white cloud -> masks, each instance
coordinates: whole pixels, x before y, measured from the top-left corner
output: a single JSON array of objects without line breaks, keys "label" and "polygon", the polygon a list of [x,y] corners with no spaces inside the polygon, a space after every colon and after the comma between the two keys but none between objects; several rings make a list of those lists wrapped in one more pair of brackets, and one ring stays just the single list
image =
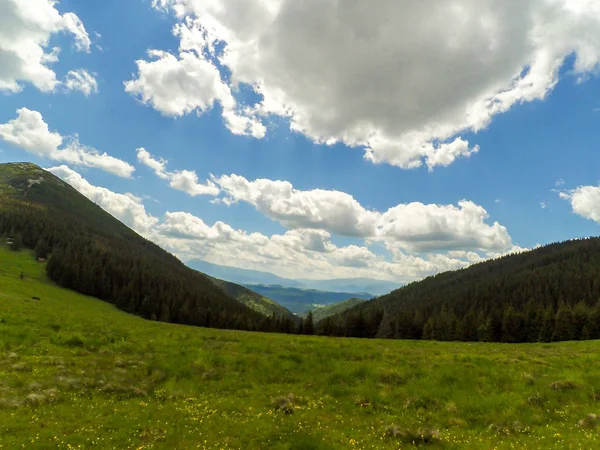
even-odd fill
[{"label": "white cloud", "polygon": [[542,201],[541,203],[540,201],[540,206],[542,209],[546,209],[548,205],[547,204],[547,203]]},{"label": "white cloud", "polygon": [[450,205],[425,204],[416,202],[396,206],[383,213],[378,224],[377,238],[384,240],[389,247],[399,247],[405,250],[416,252],[448,250],[462,250],[499,251],[512,247],[512,240],[505,227],[496,222],[491,225],[487,224],[488,214],[484,208],[470,201],[463,200],[458,202],[458,206]]},{"label": "white cloud", "polygon": [[[155,50],[149,51],[150,61],[137,60],[138,72],[136,78],[125,83],[125,90],[136,97],[142,102],[151,106],[165,115],[175,117],[194,112],[199,115],[213,108],[215,103],[220,103],[225,124],[232,133],[239,135],[249,135],[259,138],[265,137],[266,127],[252,114],[243,113],[237,105],[230,88],[222,79],[219,71],[201,48],[196,47],[190,39],[185,38],[188,28],[178,25],[174,29],[175,35],[180,37],[181,43],[178,56],[163,51]],[[199,34],[198,39],[202,42],[203,36]]]},{"label": "white cloud", "polygon": [[169,172],[166,167],[168,162],[163,159],[158,160],[154,159],[150,153],[145,148],[137,148],[137,157],[139,162],[145,165],[153,170],[157,176],[170,182],[170,186],[175,189],[185,192],[192,196],[201,195],[219,195],[219,190],[212,181],[207,181],[206,184],[199,183],[197,174],[193,171],[185,170]]},{"label": "white cloud", "polygon": [[132,194],[118,194],[103,187],[95,186],[91,184],[79,174],[65,165],[63,165],[46,169],[69,184],[92,201],[133,229],[141,233],[148,232],[159,220],[147,213],[140,199]]},{"label": "white cloud", "polygon": [[[161,219],[153,216],[146,211],[141,198],[129,193],[119,194],[102,187],[92,185],[79,174],[65,166],[48,169],[73,186],[80,192],[138,232],[184,260],[199,258],[216,263],[252,269],[267,270],[282,276],[298,278],[342,278],[365,277],[405,282],[412,281],[442,271],[462,268],[490,257],[501,257],[502,253],[481,253],[463,250],[455,250],[443,253],[430,253],[424,256],[408,254],[400,248],[389,248],[388,255],[375,254],[366,243],[362,245],[337,246],[332,242],[330,233],[324,230],[306,229],[301,228],[269,236],[259,233],[236,229],[225,223],[218,221],[211,225],[204,222],[201,218],[186,212],[166,212]],[[505,252],[523,251],[518,247],[512,247]]]},{"label": "white cloud", "polygon": [[68,73],[63,84],[66,89],[72,91],[78,91],[82,92],[85,96],[89,96],[90,94],[98,92],[98,85],[94,75],[90,74],[87,70],[81,69],[80,70],[70,71]]},{"label": "white cloud", "polygon": [[135,168],[126,162],[90,147],[85,146],[80,143],[77,135],[65,137],[56,132],[50,131],[48,125],[44,120],[40,112],[22,108],[17,111],[17,118],[0,125],[0,139],[5,141],[30,153],[56,161],[65,162],[86,167],[97,168],[124,178],[130,178]]},{"label": "white cloud", "polygon": [[[406,3],[393,0],[365,1],[221,0],[153,0],[154,7],[173,10],[181,21],[175,30],[183,49],[194,48],[216,56],[203,60],[214,67],[214,58],[231,73],[231,85],[246,84],[263,98],[254,110],[265,117],[275,115],[289,118],[291,128],[320,143],[342,142],[350,146],[364,147],[367,160],[408,168],[449,164],[459,156],[467,157],[478,150],[458,136],[465,132],[476,132],[488,126],[493,117],[523,102],[544,99],[558,82],[560,69],[569,55],[575,55],[572,73],[581,80],[598,69],[600,58],[600,3],[596,0],[533,0],[526,2],[499,2],[495,0],[460,0],[449,2],[425,0]],[[153,91],[171,92],[175,81],[156,79]],[[198,87],[181,83],[175,98],[187,91],[192,98]],[[215,52],[215,42],[225,43],[223,53]],[[192,72],[179,63],[179,68],[189,76]]]},{"label": "white cloud", "polygon": [[560,187],[564,185],[565,183],[565,181],[561,178],[560,178],[555,181],[555,185],[556,187]]},{"label": "white cloud", "polygon": [[235,175],[225,175],[212,180],[229,195],[229,201],[244,201],[253,205],[260,211],[272,219],[280,221],[284,226],[291,228],[319,228],[326,229],[334,233],[347,236],[369,236],[374,232],[377,218],[377,214],[366,210],[350,195],[343,192],[317,189],[309,191],[296,190],[288,181],[276,181],[265,179],[250,181],[241,176]]},{"label": "white cloud", "polygon": [[484,208],[472,202],[464,200],[458,203],[458,207],[451,205],[424,204],[416,202],[398,205],[384,212],[367,210],[349,194],[338,191],[317,189],[306,191],[295,189],[290,182],[264,179],[250,181],[240,175],[223,175],[212,179],[226,195],[222,201],[227,204],[243,201],[255,206],[257,210],[288,228],[309,228],[326,230],[331,233],[344,236],[359,237],[384,241],[389,247],[418,252],[436,250],[476,249],[483,251],[498,251],[512,247],[511,238],[505,227],[496,222],[491,225],[487,224],[488,214]]},{"label": "white cloud", "polygon": [[594,186],[580,186],[578,188],[564,192],[559,193],[561,198],[570,201],[574,213],[580,216],[594,221],[600,224],[600,187]]},{"label": "white cloud", "polygon": [[59,47],[49,48],[50,39],[58,33],[67,32],[73,36],[76,51],[90,52],[91,42],[83,24],[77,16],[70,12],[61,15],[55,7],[56,2],[52,0],[3,0],[0,4],[0,91],[15,93],[23,90],[23,83],[30,83],[43,92],[53,92],[60,84],[55,72],[48,65],[58,61]]},{"label": "white cloud", "polygon": [[439,255],[431,255],[426,258],[396,254],[391,260],[375,254],[366,247],[351,245],[344,247],[338,247],[331,242],[327,233],[315,230],[292,230],[280,235],[276,234],[269,237],[259,233],[248,233],[242,230],[236,230],[220,221],[209,227],[202,219],[188,213],[180,212],[167,212],[162,223],[157,226],[151,238],[184,260],[199,258],[217,263],[252,269],[268,270],[281,276],[315,278],[332,278],[365,277],[392,280],[399,282],[411,281],[440,271],[464,267],[470,264],[466,259]]},{"label": "white cloud", "polygon": [[265,179],[250,181],[241,176],[233,174],[213,178],[213,180],[226,194],[225,202],[229,204],[233,202],[243,201],[251,204],[268,217],[281,223],[288,228],[316,228],[325,229],[333,233],[346,236],[369,236],[374,234],[378,217],[377,213],[368,211],[363,207],[349,194],[338,191],[317,189],[308,191],[297,190],[288,181],[276,181]]},{"label": "white cloud", "polygon": [[436,166],[446,167],[455,161],[458,157],[464,157],[466,158],[479,151],[479,146],[474,146],[473,148],[469,148],[469,142],[460,138],[458,138],[450,143],[440,145],[434,148],[428,153],[426,155],[426,163],[430,171]]}]

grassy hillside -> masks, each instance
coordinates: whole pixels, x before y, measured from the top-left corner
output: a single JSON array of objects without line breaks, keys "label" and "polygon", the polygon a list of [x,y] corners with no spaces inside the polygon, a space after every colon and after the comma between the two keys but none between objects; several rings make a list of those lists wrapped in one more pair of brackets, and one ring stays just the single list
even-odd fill
[{"label": "grassy hillside", "polygon": [[305,314],[319,307],[338,303],[352,297],[366,299],[373,297],[369,294],[361,294],[338,292],[329,292],[310,289],[291,288],[279,286],[255,285],[247,285],[251,290],[272,299],[296,314]]},{"label": "grassy hillside", "polygon": [[266,316],[270,316],[273,315],[287,318],[296,322],[297,317],[290,311],[272,300],[257,293],[243,286],[230,282],[211,277],[208,277],[229,296],[239,301],[248,307]]},{"label": "grassy hillside", "polygon": [[386,449],[411,448],[413,440],[427,448],[509,449],[520,448],[599,448],[600,436],[595,428],[600,386],[600,343],[594,341],[553,344],[474,344],[344,339],[256,333],[199,328],[149,321],[121,312],[109,304],[58,287],[45,278],[43,264],[34,262],[30,252],[11,253],[0,247],[0,449],[43,448],[266,449]]},{"label": "grassy hillside", "polygon": [[314,324],[326,318],[334,315],[339,314],[353,307],[365,302],[366,300],[358,298],[350,298],[350,299],[337,303],[329,305],[319,307],[313,310],[313,318]]}]

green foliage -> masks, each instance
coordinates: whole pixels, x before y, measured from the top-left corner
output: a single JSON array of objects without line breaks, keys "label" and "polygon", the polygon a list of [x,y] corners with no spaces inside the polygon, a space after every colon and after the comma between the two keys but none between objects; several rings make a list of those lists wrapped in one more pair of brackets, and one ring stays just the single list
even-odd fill
[{"label": "green foliage", "polygon": [[384,337],[452,341],[517,342],[545,342],[600,338],[600,238],[588,238],[553,244],[528,252],[508,256],[477,264],[466,269],[443,273],[408,285],[389,294],[356,306],[319,323],[317,332],[328,335],[363,337]]},{"label": "green foliage", "polygon": [[[434,448],[438,449],[599,448],[600,440],[597,425],[600,353],[598,341],[540,344],[453,343],[326,338],[199,328],[149,321],[120,311],[110,304],[58,287],[44,275],[44,264],[35,261],[32,252],[13,252],[0,247],[0,448],[53,448],[184,449],[363,449]],[[21,269],[29,275],[23,280],[18,280]]]},{"label": "green foliage", "polygon": [[355,306],[365,302],[366,300],[359,298],[351,298],[341,302],[328,305],[320,306],[312,310],[314,323],[318,323],[328,317],[341,313]]}]

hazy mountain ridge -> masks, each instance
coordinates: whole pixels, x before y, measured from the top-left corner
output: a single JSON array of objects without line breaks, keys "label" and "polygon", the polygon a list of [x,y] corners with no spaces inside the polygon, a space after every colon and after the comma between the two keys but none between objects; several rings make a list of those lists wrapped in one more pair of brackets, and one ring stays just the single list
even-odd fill
[{"label": "hazy mountain ridge", "polygon": [[300,279],[296,280],[280,277],[269,272],[238,268],[229,266],[220,265],[197,259],[186,262],[188,266],[212,276],[247,286],[256,285],[275,286],[332,292],[353,293],[374,296],[386,294],[400,287],[401,284],[388,281],[363,278],[337,279],[322,280]]},{"label": "hazy mountain ridge", "polygon": [[247,285],[251,290],[274,300],[291,311],[297,314],[303,315],[317,308],[342,302],[354,297],[358,297],[364,300],[370,300],[373,296],[367,293],[331,292],[310,289],[288,288],[275,285]]}]

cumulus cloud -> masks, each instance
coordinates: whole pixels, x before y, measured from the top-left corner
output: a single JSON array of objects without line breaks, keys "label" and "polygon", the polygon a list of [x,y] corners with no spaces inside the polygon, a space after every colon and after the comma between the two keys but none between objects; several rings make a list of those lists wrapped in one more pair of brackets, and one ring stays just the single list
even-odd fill
[{"label": "cumulus cloud", "polygon": [[421,252],[435,250],[456,250],[475,249],[485,251],[496,251],[506,249],[512,246],[512,240],[505,227],[496,222],[491,225],[487,224],[488,214],[484,208],[470,201],[463,200],[458,202],[458,206],[448,205],[425,204],[417,202],[395,206],[382,214],[379,223],[378,232],[376,237],[383,240],[391,246],[398,246],[403,249],[415,252]]},{"label": "cumulus cloud", "polygon": [[158,177],[169,181],[171,187],[178,190],[185,192],[192,196],[203,195],[219,195],[219,189],[212,181],[208,181],[204,184],[200,183],[197,175],[195,171],[183,170],[171,172],[167,170],[167,161],[163,159],[156,160],[145,148],[136,149],[138,161],[153,170]]},{"label": "cumulus cloud", "polygon": [[581,186],[575,189],[559,193],[559,196],[563,199],[568,200],[571,204],[572,209],[574,213],[580,216],[594,221],[600,224],[600,187],[594,186]]},{"label": "cumulus cloud", "polygon": [[194,112],[199,115],[213,108],[216,102],[222,107],[222,116],[227,127],[235,135],[250,135],[260,139],[265,136],[266,128],[254,115],[244,111],[238,106],[230,88],[221,78],[221,74],[211,59],[207,55],[208,44],[202,33],[196,32],[197,36],[187,36],[194,31],[182,25],[176,25],[173,33],[181,39],[181,43],[178,56],[163,51],[153,50],[148,51],[149,61],[137,60],[138,72],[136,78],[125,83],[125,90],[136,97],[143,103],[148,104],[165,115],[175,117]]},{"label": "cumulus cloud", "polygon": [[276,234],[269,237],[261,233],[249,233],[243,230],[237,230],[221,221],[209,226],[200,218],[184,212],[166,212],[162,223],[157,226],[151,235],[152,239],[184,260],[199,258],[217,263],[252,269],[269,270],[282,276],[315,278],[332,277],[344,278],[363,277],[392,280],[399,282],[411,281],[440,271],[465,267],[471,263],[465,259],[441,255],[431,255],[426,258],[399,254],[387,259],[374,253],[365,246],[352,245],[341,247],[334,245],[326,232],[311,230],[290,230],[283,234]]},{"label": "cumulus cloud", "polygon": [[[174,30],[185,52],[192,47],[213,56],[202,60],[209,66],[226,68],[232,86],[244,84],[255,91],[262,100],[250,109],[267,120],[271,114],[289,119],[290,128],[320,143],[341,142],[353,147],[364,148],[366,158],[375,163],[388,163],[405,168],[446,166],[461,157],[467,157],[478,151],[459,135],[466,132],[476,132],[488,126],[493,117],[521,103],[545,98],[559,80],[559,70],[569,55],[575,56],[571,73],[581,80],[598,69],[600,58],[600,3],[595,0],[534,0],[526,2],[500,2],[493,0],[460,0],[449,2],[434,0],[400,2],[393,0],[365,1],[221,0],[153,0],[154,7],[173,11],[180,21]],[[186,76],[155,78],[149,97],[166,97],[169,91],[178,99],[187,91],[192,99],[199,88],[197,81],[187,80],[193,71],[180,62],[176,65]],[[196,104],[174,108],[178,115],[197,108]],[[172,63],[185,58],[171,56]]]},{"label": "cumulus cloud", "polygon": [[288,181],[276,181],[265,179],[250,181],[241,176],[233,174],[213,177],[213,181],[226,193],[225,202],[229,204],[233,202],[243,201],[251,204],[268,217],[281,223],[288,228],[316,228],[325,229],[333,233],[346,236],[368,236],[374,234],[378,215],[374,212],[368,211],[363,207],[349,194],[338,191],[317,189],[308,191],[297,190]]},{"label": "cumulus cloud", "polygon": [[[91,41],[82,22],[74,13],[68,12],[61,15],[55,7],[56,1],[50,0],[5,0],[0,3],[0,91],[15,93],[23,90],[23,83],[30,83],[38,89],[44,92],[52,92],[61,84],[54,71],[50,68],[50,64],[57,62],[60,51],[58,47],[49,48],[50,39],[58,33],[65,32],[71,35],[74,40],[74,46],[77,51],[90,52]],[[69,76],[65,83],[69,83]]]},{"label": "cumulus cloud", "polygon": [[85,96],[89,96],[90,94],[98,92],[98,85],[94,75],[90,74],[87,70],[81,69],[73,71],[69,71],[63,84],[66,89],[70,91],[81,91]]},{"label": "cumulus cloud", "polygon": [[4,124],[0,124],[0,139],[33,154],[53,160],[86,167],[97,168],[124,178],[130,178],[135,168],[126,162],[90,147],[81,144],[77,135],[63,137],[58,132],[50,131],[48,124],[44,120],[42,114],[37,111],[22,108],[17,111],[17,117]]},{"label": "cumulus cloud", "polygon": [[390,280],[398,282],[408,282],[442,271],[462,268],[487,258],[500,256],[505,253],[524,250],[515,246],[498,253],[458,250],[422,255],[410,254],[398,246],[388,248],[387,254],[375,253],[369,248],[368,242],[343,246],[335,245],[328,230],[301,228],[289,230],[282,234],[267,235],[235,228],[221,221],[209,224],[199,217],[184,211],[168,211],[160,218],[154,217],[146,211],[141,198],[130,193],[121,194],[91,184],[75,171],[63,165],[49,169],[84,195],[147,238],[152,240],[185,261],[196,258],[200,258],[211,262],[245,268],[271,271],[282,276],[309,278],[343,278],[364,277]]},{"label": "cumulus cloud", "polygon": [[512,247],[511,238],[505,227],[496,222],[491,225],[486,222],[489,216],[484,208],[470,201],[459,201],[458,206],[417,203],[400,204],[384,212],[369,211],[349,194],[340,191],[316,189],[307,191],[295,189],[290,182],[264,179],[250,181],[240,175],[223,175],[212,179],[226,195],[222,200],[226,204],[243,201],[255,206],[257,210],[288,228],[304,228],[321,229],[337,235],[366,238],[384,241],[387,245],[414,252],[437,250],[475,249],[485,251],[498,251]]},{"label": "cumulus cloud", "polygon": [[158,219],[147,213],[140,199],[132,194],[119,194],[102,187],[96,186],[91,184],[78,173],[74,171],[65,165],[62,165],[46,169],[69,184],[85,196],[121,221],[135,230],[142,233],[147,232],[158,222]]}]

